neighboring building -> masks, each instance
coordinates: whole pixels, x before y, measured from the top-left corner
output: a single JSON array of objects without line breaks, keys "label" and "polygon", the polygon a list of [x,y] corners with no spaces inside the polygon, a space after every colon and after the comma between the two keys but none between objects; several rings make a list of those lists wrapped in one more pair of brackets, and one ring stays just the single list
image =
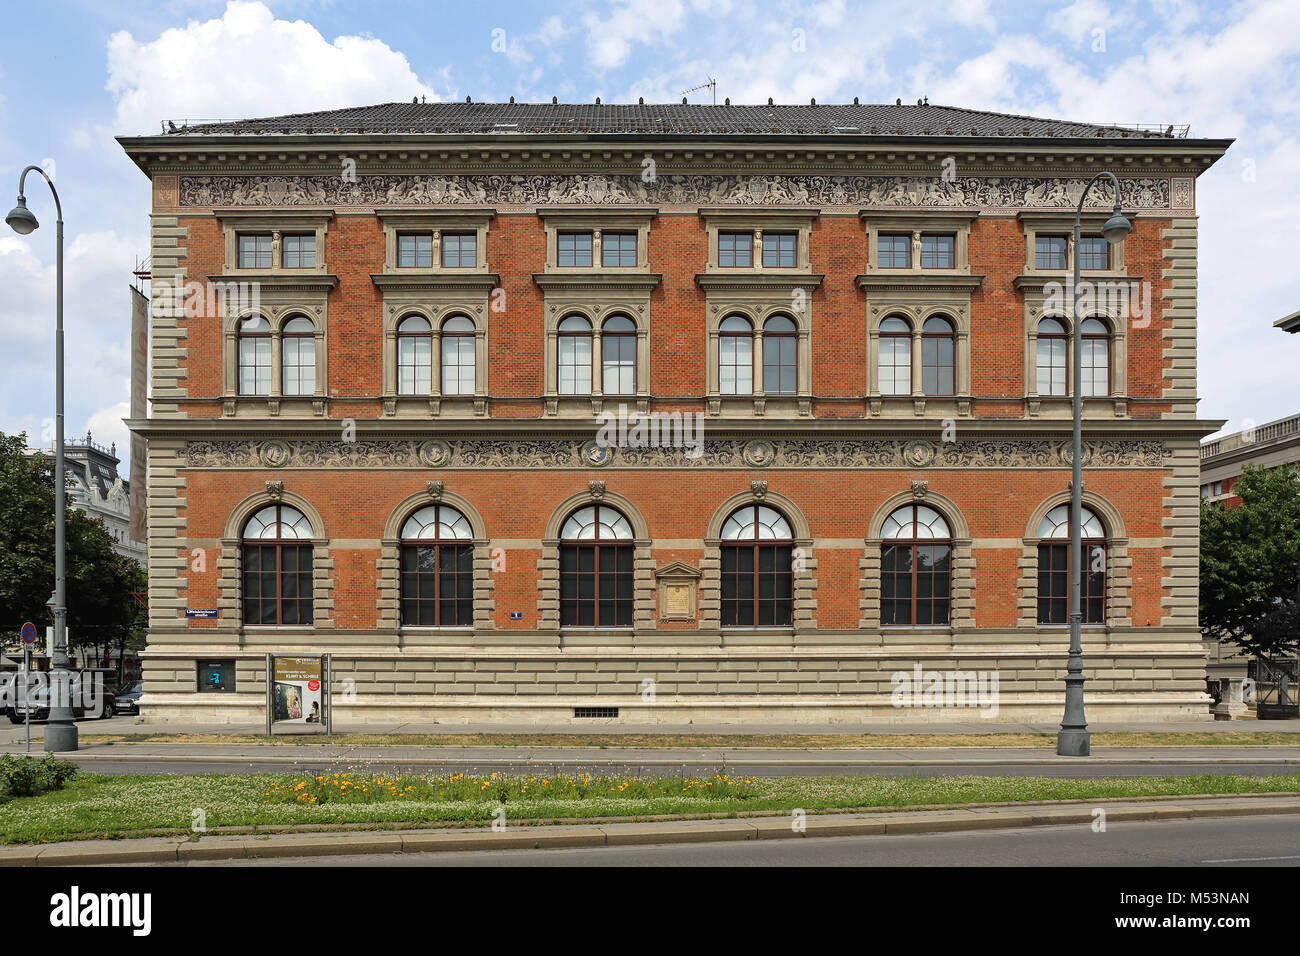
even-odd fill
[{"label": "neighboring building", "polygon": [[[133,540],[130,533],[130,501],[129,480],[119,475],[115,443],[107,447],[94,443],[88,431],[83,441],[65,441],[64,454],[65,475],[71,483],[67,492],[67,505],[101,521],[113,540],[116,552],[145,566],[147,554],[144,542]],[[50,449],[28,449],[26,454],[40,454],[52,460],[54,451]]]},{"label": "neighboring building", "polygon": [[[1108,296],[1084,313],[1087,579],[1085,641],[1089,716],[1095,720],[1209,717],[1198,615],[1198,442],[1219,425],[1196,417],[1196,179],[1231,142],[921,105],[743,106],[410,103],[199,126],[119,141],[152,182],[152,408],[132,429],[148,438],[150,627],[144,670],[148,716],[250,720],[264,712],[265,653],[332,653],[339,719],[565,721],[605,715],[641,722],[849,723],[869,717],[926,720],[940,709],[895,710],[890,692],[921,672],[998,672],[1001,719],[1058,720],[1065,672],[1071,364],[1061,289],[1077,254],[1090,279],[1137,292],[1137,315]],[[1116,171],[1134,231],[1121,248],[1099,238],[1112,201],[1103,186],[1092,196],[1079,249],[1069,239],[1081,187],[1102,168]],[[646,442],[635,421],[611,444],[602,413],[667,415],[675,442]],[[220,283],[226,307],[203,305]],[[208,693],[197,674],[222,673]]]},{"label": "neighboring building", "polygon": [[[1218,437],[1201,445],[1201,498],[1230,508],[1237,507],[1242,502],[1234,489],[1245,465],[1267,468],[1300,464],[1300,414],[1292,416]],[[1232,645],[1207,638],[1208,676],[1213,680],[1247,677],[1248,658]]]},{"label": "neighboring building", "polygon": [[1297,311],[1274,322],[1274,326],[1293,334],[1300,331],[1300,311]]}]

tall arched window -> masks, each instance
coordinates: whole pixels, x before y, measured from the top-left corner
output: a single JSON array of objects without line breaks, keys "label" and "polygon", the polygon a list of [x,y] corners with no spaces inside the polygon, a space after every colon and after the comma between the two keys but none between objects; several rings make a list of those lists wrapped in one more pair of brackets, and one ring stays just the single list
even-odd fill
[{"label": "tall arched window", "polygon": [[558,327],[557,355],[558,367],[558,393],[562,395],[587,395],[591,393],[592,383],[592,330],[590,322],[582,316],[572,315],[563,318]]},{"label": "tall arched window", "polygon": [[248,519],[243,530],[242,561],[242,586],[243,622],[248,625],[311,625],[313,618],[312,543],[313,533],[309,520],[297,509],[285,504],[273,504],[261,509]]},{"label": "tall arched window", "polygon": [[727,518],[721,529],[721,624],[728,627],[787,627],[791,625],[793,612],[793,537],[789,523],[779,512],[766,505],[744,505]]},{"label": "tall arched window", "polygon": [[402,395],[430,395],[432,390],[432,325],[423,316],[413,315],[402,318],[397,327],[397,355],[398,393]]},{"label": "tall arched window", "polygon": [[892,512],[882,525],[881,600],[881,625],[923,626],[948,625],[950,618],[951,584],[951,534],[947,521],[937,511],[924,505],[906,505]]},{"label": "tall arched window", "polygon": [[797,327],[793,320],[784,315],[774,315],[766,320],[763,326],[763,392],[768,395],[794,395],[797,391]]},{"label": "tall arched window", "polygon": [[[1038,623],[1043,624],[1069,624],[1069,602],[1072,573],[1070,549],[1070,505],[1062,504],[1050,510],[1040,523],[1038,530]],[[1082,622],[1086,624],[1105,624],[1106,548],[1106,533],[1100,519],[1085,506],[1081,511],[1081,550],[1086,564],[1081,584]]]},{"label": "tall arched window", "polygon": [[459,315],[445,319],[441,326],[441,395],[473,395],[475,388],[475,324],[467,316]]},{"label": "tall arched window", "polygon": [[922,393],[931,396],[949,396],[955,394],[955,335],[952,323],[947,318],[932,316],[923,323],[921,340],[922,356]]},{"label": "tall arched window", "polygon": [[602,326],[601,346],[602,350],[602,390],[605,395],[634,395],[636,390],[637,336],[636,324],[627,316],[615,315],[606,319]]},{"label": "tall arched window", "polygon": [[1069,337],[1062,320],[1048,317],[1039,320],[1037,332],[1036,380],[1038,394],[1046,396],[1067,396],[1067,368]]},{"label": "tall arched window", "polygon": [[911,326],[907,320],[899,316],[888,316],[880,324],[878,372],[879,390],[882,395],[909,395],[911,391]]},{"label": "tall arched window", "polygon": [[406,520],[401,529],[400,581],[401,595],[401,624],[408,626],[470,626],[473,622],[473,533],[469,521],[457,510],[441,503],[419,508]]},{"label": "tall arched window", "polygon": [[1098,317],[1090,317],[1084,320],[1080,328],[1082,369],[1081,373],[1082,395],[1088,397],[1098,397],[1110,395],[1110,330],[1105,321]]},{"label": "tall arched window", "polygon": [[285,396],[311,395],[315,393],[315,326],[311,319],[304,316],[295,316],[287,321],[282,328],[281,339],[282,391]]},{"label": "tall arched window", "polygon": [[578,509],[565,522],[561,529],[560,562],[560,593],[561,627],[630,627],[633,621],[634,565],[633,530],[626,517],[607,505],[589,505]]},{"label": "tall arched window", "polygon": [[753,393],[753,326],[744,316],[733,315],[725,318],[719,326],[719,394],[746,395]]},{"label": "tall arched window", "polygon": [[260,315],[252,315],[241,320],[238,327],[239,395],[269,395],[271,391],[271,356],[272,352],[271,337],[271,327],[266,318]]}]

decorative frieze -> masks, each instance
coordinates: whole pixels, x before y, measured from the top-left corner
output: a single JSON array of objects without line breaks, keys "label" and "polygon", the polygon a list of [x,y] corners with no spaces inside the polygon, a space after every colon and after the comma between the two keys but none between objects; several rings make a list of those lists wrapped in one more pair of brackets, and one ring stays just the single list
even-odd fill
[{"label": "decorative frieze", "polygon": [[[411,469],[432,468],[485,469],[677,468],[702,470],[722,468],[828,469],[841,468],[1057,468],[1069,465],[1069,444],[1049,439],[938,442],[925,439],[803,439],[747,441],[729,439],[703,442],[703,454],[692,458],[684,448],[620,448],[577,439],[510,439],[329,441],[276,439],[265,441],[196,440],[184,445],[185,468]],[[1157,468],[1165,465],[1167,452],[1162,441],[1145,439],[1110,439],[1085,442],[1085,462],[1091,468]]]},{"label": "decorative frieze", "polygon": [[[181,176],[179,194],[181,206],[253,207],[315,205],[340,206],[553,205],[721,205],[744,206],[799,205],[912,207],[1075,208],[1087,177],[1032,177],[1010,176],[965,177],[947,181],[937,176],[872,176],[789,174],[747,175],[688,174],[660,176],[656,182],[644,183],[638,175],[527,174],[372,175],[348,182],[336,175],[271,176]],[[1163,177],[1121,178],[1123,206],[1136,209],[1169,209],[1171,204],[1171,180]],[[1092,205],[1100,207],[1111,202],[1099,191]]]}]

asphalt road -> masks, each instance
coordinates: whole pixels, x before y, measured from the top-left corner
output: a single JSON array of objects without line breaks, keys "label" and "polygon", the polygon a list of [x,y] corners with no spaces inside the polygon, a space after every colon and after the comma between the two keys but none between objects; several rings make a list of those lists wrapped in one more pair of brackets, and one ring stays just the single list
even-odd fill
[{"label": "asphalt road", "polygon": [[224,861],[192,865],[219,866],[464,866],[617,866],[640,867],[701,866],[1150,866],[1275,867],[1300,866],[1300,829],[1294,815],[1115,823],[1103,834],[1081,825],[931,834],[745,841],[632,847],[402,854],[351,855],[309,859],[281,858]]}]

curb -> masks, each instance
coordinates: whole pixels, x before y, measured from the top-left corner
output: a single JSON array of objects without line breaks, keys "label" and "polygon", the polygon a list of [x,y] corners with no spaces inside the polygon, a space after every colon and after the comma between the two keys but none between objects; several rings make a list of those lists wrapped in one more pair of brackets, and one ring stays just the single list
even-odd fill
[{"label": "curb", "polygon": [[[499,832],[487,828],[214,836],[194,841],[173,837],[110,841],[88,841],[0,848],[0,867],[175,863],[282,857],[325,857],[343,855],[531,849],[581,848],[820,837],[916,834],[1079,824],[1092,825],[1095,807],[1047,802],[1008,807],[814,815],[804,817],[805,831],[795,832],[789,816],[628,823],[515,826]],[[1177,797],[1178,802],[1110,804],[1100,800],[1108,823],[1300,813],[1300,796],[1285,797]]]}]

